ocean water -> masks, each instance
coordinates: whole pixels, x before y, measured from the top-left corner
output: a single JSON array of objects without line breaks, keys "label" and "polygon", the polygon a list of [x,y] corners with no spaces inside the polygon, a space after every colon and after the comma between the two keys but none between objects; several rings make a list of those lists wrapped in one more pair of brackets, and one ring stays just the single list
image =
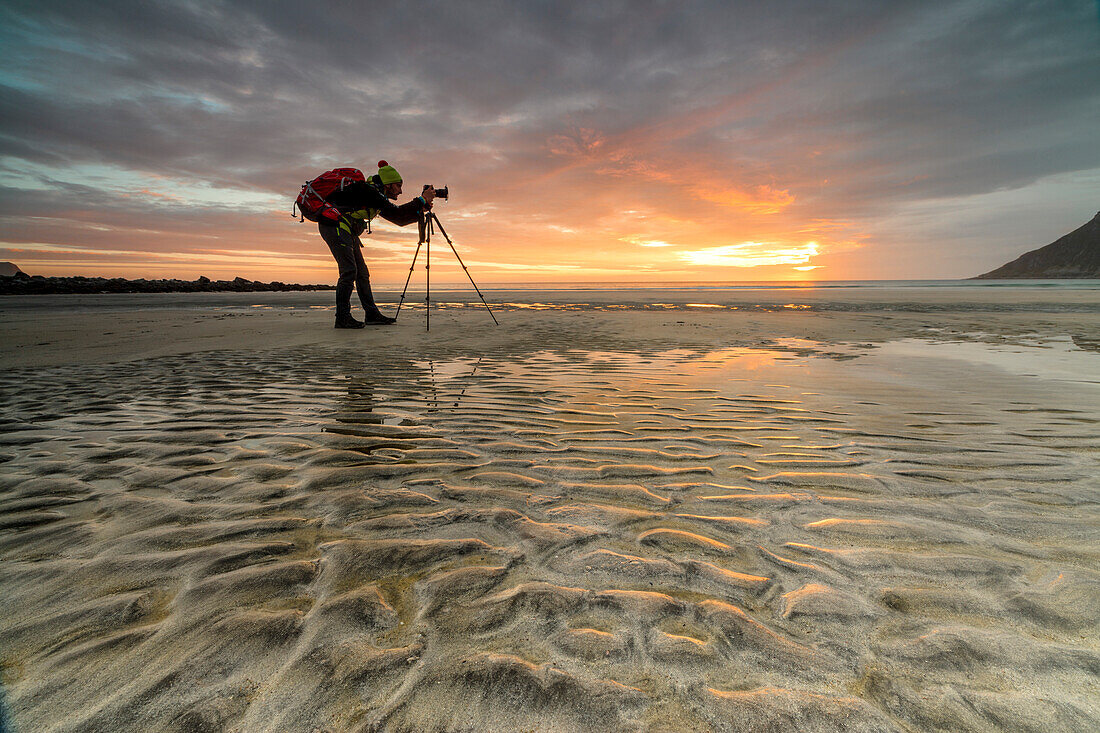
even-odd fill
[{"label": "ocean water", "polygon": [[[593,309],[660,310],[710,308],[733,310],[884,311],[935,311],[958,310],[1082,312],[1100,312],[1100,280],[893,280],[871,281],[691,283],[543,283],[478,284],[487,303],[493,308],[586,310]],[[0,312],[103,309],[214,308],[231,310],[255,308],[300,309],[333,309],[333,291],[260,293],[195,293],[8,296],[0,298]],[[468,283],[433,283],[430,295],[432,307],[444,308],[483,307],[475,289]],[[422,282],[410,285],[402,302],[400,287],[375,286],[376,301],[385,309],[399,304],[414,309],[424,308],[425,291]]]},{"label": "ocean water", "polygon": [[[979,288],[1020,287],[1024,288],[1051,287],[1069,289],[1100,289],[1100,279],[1054,279],[1050,280],[1030,279],[1000,280],[948,280],[848,280],[826,281],[717,281],[704,283],[675,281],[659,282],[617,282],[561,283],[550,282],[493,284],[482,289],[501,290],[585,290],[604,291],[660,289],[689,290],[813,290],[843,288],[872,289],[915,288]],[[460,289],[468,283],[443,283],[444,289]]]}]

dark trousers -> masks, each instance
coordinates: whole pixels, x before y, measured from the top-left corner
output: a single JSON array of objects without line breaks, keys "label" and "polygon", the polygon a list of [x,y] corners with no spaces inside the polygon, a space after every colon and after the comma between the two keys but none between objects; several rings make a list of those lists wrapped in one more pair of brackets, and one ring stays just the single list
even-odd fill
[{"label": "dark trousers", "polygon": [[351,312],[350,296],[354,288],[357,292],[367,318],[382,316],[374,301],[369,279],[369,272],[362,255],[359,237],[348,232],[343,232],[336,227],[319,224],[319,231],[337,263],[339,271],[339,277],[335,293],[336,297],[336,317],[350,316]]}]

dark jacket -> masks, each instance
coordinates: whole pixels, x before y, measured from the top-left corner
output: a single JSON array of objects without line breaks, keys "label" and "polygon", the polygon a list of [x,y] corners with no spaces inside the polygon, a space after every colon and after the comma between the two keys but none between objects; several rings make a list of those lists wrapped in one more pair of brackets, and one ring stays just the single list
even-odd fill
[{"label": "dark jacket", "polygon": [[418,221],[421,213],[426,207],[423,198],[417,197],[402,205],[398,206],[388,199],[378,185],[369,181],[350,184],[343,189],[332,193],[327,197],[327,201],[338,209],[352,225],[353,232],[358,236],[366,227],[365,223],[379,215],[392,223],[402,226]]}]

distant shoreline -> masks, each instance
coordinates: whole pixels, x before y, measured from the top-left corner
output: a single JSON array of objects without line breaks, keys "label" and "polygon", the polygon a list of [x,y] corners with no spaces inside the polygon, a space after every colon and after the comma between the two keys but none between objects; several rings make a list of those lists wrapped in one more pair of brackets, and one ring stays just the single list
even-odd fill
[{"label": "distant shoreline", "polygon": [[255,292],[283,292],[330,291],[336,288],[332,284],[301,284],[253,281],[238,277],[232,280],[214,280],[204,277],[191,281],[175,279],[158,279],[154,280],[74,276],[70,277],[56,277],[30,276],[20,273],[11,277],[0,277],[0,295],[37,295],[127,293]]}]

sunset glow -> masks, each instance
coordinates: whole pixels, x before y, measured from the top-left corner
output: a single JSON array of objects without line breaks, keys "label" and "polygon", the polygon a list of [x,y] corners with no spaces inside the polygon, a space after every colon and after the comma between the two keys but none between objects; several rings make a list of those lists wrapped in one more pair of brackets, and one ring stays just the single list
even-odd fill
[{"label": "sunset glow", "polygon": [[687,261],[695,265],[738,267],[748,268],[766,265],[802,265],[819,253],[817,244],[812,242],[800,247],[791,247],[775,242],[744,242],[744,243],[696,251],[683,252],[680,256]]}]

